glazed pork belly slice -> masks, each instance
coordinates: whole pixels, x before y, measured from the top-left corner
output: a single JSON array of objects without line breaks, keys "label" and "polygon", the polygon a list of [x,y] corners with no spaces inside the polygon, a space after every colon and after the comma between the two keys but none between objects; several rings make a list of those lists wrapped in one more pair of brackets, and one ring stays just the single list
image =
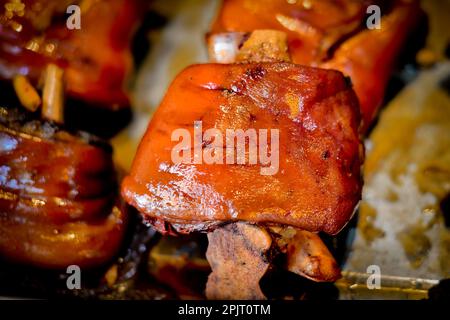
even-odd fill
[{"label": "glazed pork belly slice", "polygon": [[[222,223],[237,221],[243,221],[265,225],[287,225],[314,232],[323,231],[330,234],[337,234],[350,219],[360,198],[362,184],[360,173],[362,150],[358,129],[360,122],[357,99],[347,80],[337,71],[324,70],[284,63],[252,63],[237,65],[225,65],[209,64],[189,67],[175,79],[150,124],[137,152],[130,174],[123,181],[122,194],[128,203],[136,207],[148,221],[163,229],[168,226],[180,232],[207,231]],[[173,147],[178,143],[170,138],[174,129],[185,128],[194,134],[193,123],[201,119],[203,130],[214,128],[224,132],[228,129],[279,129],[279,169],[274,175],[261,175],[261,165],[237,164],[173,163],[171,156]],[[212,141],[203,141],[203,152],[209,148]]]},{"label": "glazed pork belly slice", "polygon": [[47,268],[64,269],[73,264],[83,267],[96,267],[108,262],[118,251],[124,234],[126,223],[126,207],[118,202],[116,174],[113,164],[111,147],[105,142],[91,135],[81,132],[70,132],[51,122],[37,119],[35,114],[16,109],[0,108],[0,257],[12,261]]},{"label": "glazed pork belly slice", "polygon": [[[418,1],[395,0],[390,2],[384,1],[330,1],[324,0],[290,3],[284,0],[265,0],[256,2],[249,0],[225,0],[222,5],[208,37],[208,43],[211,61],[223,63],[232,63],[246,55],[258,56],[260,51],[264,51],[269,47],[279,48],[285,46],[292,58],[293,63],[338,70],[350,77],[359,100],[363,122],[363,133],[369,129],[383,100],[386,87],[397,57],[401,51],[408,36],[417,26],[423,15]],[[380,28],[369,29],[366,24],[369,20],[366,11],[369,5],[379,5],[381,11]],[[265,37],[265,42],[259,41],[260,48],[245,43],[251,33],[263,30],[267,32],[259,35]],[[283,51],[274,52],[264,57],[264,61],[272,61],[284,58]],[[284,33],[284,40],[268,34],[268,30]],[[244,19],[235,18],[244,15]]]}]

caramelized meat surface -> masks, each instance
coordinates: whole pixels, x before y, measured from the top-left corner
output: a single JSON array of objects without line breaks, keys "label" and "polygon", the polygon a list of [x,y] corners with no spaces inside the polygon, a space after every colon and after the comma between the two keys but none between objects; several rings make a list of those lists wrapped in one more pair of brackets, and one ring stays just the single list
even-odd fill
[{"label": "caramelized meat surface", "polygon": [[[56,64],[65,70],[65,78],[67,82],[67,92],[69,96],[91,103],[96,106],[118,109],[129,105],[124,82],[132,67],[132,60],[130,50],[130,41],[141,13],[141,0],[78,1],[40,0],[22,0],[23,7],[19,4],[13,4],[8,0],[0,0],[0,62],[0,79],[8,80],[18,74],[25,75],[37,82],[48,63]],[[65,13],[69,5],[80,5],[81,10],[80,29],[69,30],[65,24],[69,16]]]},{"label": "caramelized meat surface", "polygon": [[126,219],[124,206],[116,204],[117,184],[112,159],[112,154],[110,146],[86,134],[72,134],[50,123],[31,119],[16,110],[0,108],[0,256],[11,260],[44,267],[64,268],[72,264],[83,266],[95,266],[106,262],[117,252],[124,232]]},{"label": "caramelized meat surface", "polygon": [[[213,60],[226,63],[234,62],[232,55],[237,53],[237,49],[232,49],[234,43],[240,46],[246,38],[246,34],[259,30],[277,30],[286,33],[288,49],[294,63],[338,70],[350,77],[359,99],[365,132],[375,117],[383,99],[386,86],[395,61],[408,35],[418,23],[421,13],[418,1],[397,0],[392,2],[384,1],[330,1],[326,0],[289,2],[284,0],[264,0],[260,1],[244,0],[225,0],[214,23],[208,40]],[[373,3],[381,8],[381,29],[368,29],[366,25],[368,17],[366,10]]]},{"label": "caramelized meat surface", "polygon": [[[340,72],[300,66],[287,63],[250,63],[233,65],[206,64],[189,67],[175,79],[150,124],[137,152],[130,175],[125,178],[122,187],[122,194],[128,203],[134,206],[151,222],[166,221],[182,231],[205,230],[220,222],[235,221],[245,221],[254,223],[291,225],[308,231],[324,231],[331,234],[339,232],[350,218],[361,195],[360,167],[362,160],[362,148],[358,132],[360,121],[357,99],[349,83]],[[225,136],[226,130],[277,129],[279,133],[279,168],[273,175],[263,175],[260,170],[267,166],[260,163],[222,164],[195,163],[197,159],[182,163],[174,163],[171,156],[174,148],[179,142],[171,140],[173,131],[180,128],[188,130],[193,138],[195,121],[202,121],[202,131],[215,127]],[[202,137],[202,151],[210,151],[216,140]],[[223,154],[235,154],[237,144],[225,147]]]}]

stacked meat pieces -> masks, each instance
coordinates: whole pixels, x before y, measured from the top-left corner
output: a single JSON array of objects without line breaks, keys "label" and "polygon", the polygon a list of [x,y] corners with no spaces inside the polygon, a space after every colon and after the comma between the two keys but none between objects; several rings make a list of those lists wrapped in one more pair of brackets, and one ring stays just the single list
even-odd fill
[{"label": "stacked meat pieces", "polygon": [[[174,80],[158,110],[151,121],[135,158],[131,172],[122,185],[122,193],[127,202],[136,207],[150,223],[162,232],[171,233],[208,232],[209,245],[207,254],[212,270],[206,289],[206,297],[214,299],[264,299],[265,295],[259,285],[262,278],[271,268],[276,255],[282,254],[285,269],[316,281],[333,281],[340,277],[338,265],[317,234],[323,232],[333,235],[339,232],[350,219],[361,196],[362,181],[359,170],[363,162],[362,136],[370,126],[382,101],[386,85],[396,57],[409,31],[417,22],[420,12],[417,2],[400,0],[393,3],[377,2],[383,10],[382,29],[366,29],[366,10],[369,4],[364,1],[265,1],[225,0],[208,39],[211,60],[222,64],[195,65],[186,69]],[[279,129],[279,170],[273,175],[261,175],[262,164],[236,163],[207,164],[196,161],[195,156],[187,162],[173,163],[172,152],[176,144],[171,133],[180,128],[190,130],[190,136],[195,136],[195,124],[201,121],[203,132],[211,127],[224,133],[228,130]],[[216,140],[202,135],[202,150],[208,152],[217,146]],[[222,152],[230,153],[228,144]]]}]

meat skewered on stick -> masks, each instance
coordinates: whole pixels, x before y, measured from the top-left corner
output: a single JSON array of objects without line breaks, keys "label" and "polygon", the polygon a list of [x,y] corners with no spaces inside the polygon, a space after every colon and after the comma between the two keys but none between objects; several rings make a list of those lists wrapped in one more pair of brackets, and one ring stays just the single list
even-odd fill
[{"label": "meat skewered on stick", "polygon": [[[24,0],[15,2],[0,0],[0,47],[0,88],[8,87],[11,80],[20,103],[31,113],[10,104],[8,95],[5,102],[10,108],[0,108],[0,161],[0,255],[5,259],[47,268],[64,268],[74,263],[82,267],[96,267],[107,262],[117,253],[124,235],[127,219],[126,207],[118,201],[116,174],[112,161],[112,149],[107,143],[85,132],[75,132],[64,129],[64,92],[79,111],[79,106],[99,107],[114,111],[130,106],[125,86],[125,81],[132,68],[130,42],[146,3],[140,0],[79,1],[39,0]],[[79,4],[82,10],[81,30],[67,28],[65,18],[68,5]],[[34,87],[42,88],[42,98]],[[41,107],[41,117],[35,112]]]},{"label": "meat skewered on stick", "polygon": [[[260,288],[259,283],[268,270],[274,268],[270,250],[286,254],[286,263],[283,267],[292,272],[316,281],[336,281],[340,276],[340,270],[334,258],[319,236],[315,233],[293,228],[266,228],[262,226],[250,226],[243,222],[235,222],[219,228],[208,235],[209,244],[207,254],[207,258],[213,270],[207,282],[206,295],[209,299],[229,299],[233,298],[250,299],[261,299],[266,298]],[[257,30],[245,39],[237,37],[243,44],[239,47],[235,46],[236,38],[223,40],[232,42],[232,53],[225,51],[223,58],[235,63],[258,62],[292,62],[288,50],[286,33],[274,30]],[[259,241],[263,241],[260,247],[253,245]],[[244,273],[241,279],[235,279],[240,273]]]},{"label": "meat skewered on stick", "polygon": [[[337,9],[336,4],[329,2],[311,2],[311,7],[306,8],[300,3],[291,5],[283,1],[271,0],[255,4],[245,0],[226,0],[223,4],[208,40],[211,60],[223,63],[291,61],[291,53],[295,63],[306,64],[340,70],[351,76],[361,103],[361,110],[365,122],[363,132],[369,127],[380,104],[389,73],[396,55],[410,28],[415,25],[420,14],[417,2],[396,1],[388,11],[383,20],[383,30],[374,31],[362,30],[361,20],[368,4],[343,2],[337,13],[332,15],[336,18],[334,22],[329,19],[320,19],[321,15],[331,16],[332,11]],[[287,269],[314,280],[327,279],[331,281],[338,276],[336,263],[324,244],[316,234],[305,231],[297,230],[295,237],[290,238],[287,247]],[[221,246],[221,241],[210,235],[210,248],[215,254],[208,257],[210,263],[214,266],[208,286],[211,297],[226,297],[224,290],[234,283],[234,294],[240,294],[239,285],[227,278],[227,266],[223,261],[233,260],[233,254],[228,248]],[[249,19],[235,19],[231,14],[238,11],[249,13]],[[214,273],[223,275],[221,284]],[[215,294],[211,294],[211,287],[215,287]],[[226,238],[226,231],[222,231],[222,237]],[[258,286],[255,279],[253,287]],[[240,268],[233,268],[236,273]],[[258,274],[256,269],[252,274]]]},{"label": "meat skewered on stick", "polygon": [[[0,108],[0,160],[3,169],[0,174],[0,256],[8,260],[46,268],[63,269],[73,264],[83,267],[97,267],[109,261],[117,253],[124,235],[127,218],[126,208],[123,204],[116,202],[117,186],[110,145],[86,133],[72,133],[64,130],[55,122],[63,122],[63,71],[54,65],[48,65],[46,74],[43,93],[42,115],[50,121],[39,119],[33,114],[12,108]],[[21,100],[29,101],[28,96],[31,90],[31,97],[37,94],[26,79],[21,79],[15,87]]]},{"label": "meat skewered on stick", "polygon": [[[129,175],[123,181],[122,194],[128,203],[136,207],[148,221],[162,231],[173,230],[180,232],[204,231],[227,232],[227,228],[220,228],[221,224],[240,221],[233,230],[247,230],[246,224],[290,226],[314,232],[323,231],[334,234],[340,231],[352,215],[361,193],[360,165],[362,161],[361,144],[358,131],[360,120],[357,99],[348,82],[339,72],[299,66],[287,63],[249,63],[226,65],[198,65],[188,68],[175,79],[151,122],[141,143]],[[279,171],[273,175],[260,175],[262,164],[212,164],[191,162],[177,163],[172,162],[172,149],[178,144],[172,140],[172,131],[184,127],[194,136],[193,123],[201,119],[204,129],[215,128],[219,130],[279,129]],[[245,237],[235,237],[230,234],[229,239],[237,242],[228,244],[241,248],[243,243],[259,243]],[[201,150],[220,152],[208,138],[204,138]],[[209,297],[219,297],[212,292],[219,292],[208,286]],[[251,228],[257,238],[263,228]],[[220,240],[223,236],[215,237],[213,232],[209,237]],[[210,258],[216,253],[209,251]]]}]

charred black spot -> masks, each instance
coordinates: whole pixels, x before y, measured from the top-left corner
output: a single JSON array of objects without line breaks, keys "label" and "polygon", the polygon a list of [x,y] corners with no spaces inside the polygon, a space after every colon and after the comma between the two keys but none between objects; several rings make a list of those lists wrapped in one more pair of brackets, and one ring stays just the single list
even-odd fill
[{"label": "charred black spot", "polygon": [[326,160],[326,159],[330,158],[330,154],[331,155],[329,150],[327,150],[323,152],[322,155],[322,159]]},{"label": "charred black spot", "polygon": [[349,76],[345,76],[344,79],[345,83],[347,87],[353,87],[353,84],[351,78]]},{"label": "charred black spot", "polygon": [[83,130],[103,138],[108,139],[112,137],[129,124],[132,119],[132,113],[131,109],[126,107],[116,110],[112,110],[87,103],[83,101],[75,99],[68,99],[65,104],[65,117],[66,121],[65,126],[73,130]]},{"label": "charred black spot", "polygon": [[255,67],[246,71],[246,75],[249,79],[254,81],[262,79],[266,74],[268,72],[261,66],[257,66]]},{"label": "charred black spot", "polygon": [[240,50],[246,41],[250,38],[251,34],[249,31],[248,33],[247,33],[243,36],[241,41],[238,46],[239,51]]},{"label": "charred black spot", "polygon": [[95,67],[97,63],[89,56],[81,56],[79,60],[80,64],[84,65],[86,67]]},{"label": "charred black spot", "polygon": [[311,300],[315,301],[320,300],[336,300],[340,293],[333,283],[329,283],[325,282],[321,283],[310,280],[295,274],[284,270],[280,266],[275,266],[261,279],[260,286],[264,294],[270,299],[280,299],[289,296],[295,299],[306,300]]},{"label": "charred black spot", "polygon": [[149,34],[158,30],[162,29],[168,22],[168,18],[154,11],[148,11],[145,15],[139,28],[138,28],[132,41],[131,47],[134,63],[136,68],[140,67],[146,58],[148,53],[151,48],[151,44]]}]

